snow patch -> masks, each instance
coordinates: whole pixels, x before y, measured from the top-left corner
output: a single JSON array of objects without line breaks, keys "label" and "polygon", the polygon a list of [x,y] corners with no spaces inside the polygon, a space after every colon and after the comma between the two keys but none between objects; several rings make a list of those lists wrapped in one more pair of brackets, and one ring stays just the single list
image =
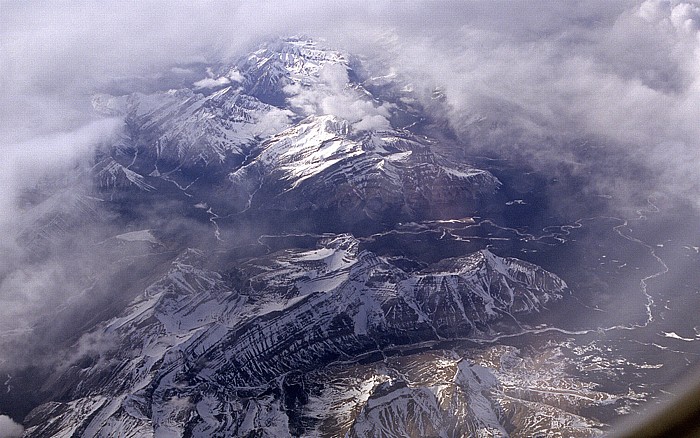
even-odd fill
[{"label": "snow patch", "polygon": [[687,338],[683,337],[672,331],[673,332],[662,332],[661,335],[668,338],[676,339],[688,342],[692,342],[698,340],[694,338]]}]

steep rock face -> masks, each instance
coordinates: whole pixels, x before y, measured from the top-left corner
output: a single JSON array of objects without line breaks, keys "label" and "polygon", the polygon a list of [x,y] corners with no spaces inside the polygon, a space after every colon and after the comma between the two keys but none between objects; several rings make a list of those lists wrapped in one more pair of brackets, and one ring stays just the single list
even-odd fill
[{"label": "steep rock face", "polygon": [[243,85],[249,95],[256,97],[265,102],[278,106],[284,105],[287,95],[284,88],[295,85],[306,87],[310,87],[317,83],[322,67],[329,65],[338,65],[349,69],[348,56],[340,52],[324,48],[312,40],[304,38],[287,38],[268,43],[238,64],[244,79]]},{"label": "steep rock face", "polygon": [[[350,236],[334,240],[321,250],[278,260],[283,265],[286,290],[277,292],[288,299],[286,307],[251,319],[220,340],[222,348],[208,351],[196,361],[203,361],[203,378],[212,378],[224,385],[243,386],[261,385],[291,369],[309,370],[318,364],[353,356],[395,344],[399,345],[446,337],[488,335],[490,322],[514,313],[538,311],[547,302],[561,297],[567,286],[561,279],[533,265],[514,259],[502,259],[485,250],[465,257],[447,260],[424,271],[409,274],[369,252],[363,251],[352,254],[357,244]],[[350,248],[338,254],[335,244]]]},{"label": "steep rock face", "polygon": [[[83,336],[74,348],[78,358],[62,367],[45,383],[44,388],[56,402],[45,404],[31,412],[25,422],[28,436],[46,437],[64,434],[80,436],[138,436],[153,434],[154,430],[182,432],[185,418],[170,418],[164,413],[175,389],[170,374],[181,371],[183,366],[181,350],[217,321],[225,321],[233,313],[241,310],[241,297],[227,285],[220,274],[201,268],[204,256],[201,251],[191,250],[179,256],[165,276],[150,286],[122,314]],[[178,424],[169,429],[170,421]]]},{"label": "steep rock face", "polygon": [[264,208],[336,210],[348,215],[359,214],[376,220],[389,214],[406,217],[439,217],[471,211],[477,197],[493,193],[501,183],[489,172],[464,165],[457,165],[435,155],[427,144],[420,142],[408,132],[386,131],[367,133],[354,132],[347,122],[334,116],[321,116],[308,118],[262,144],[253,160],[229,176],[238,190],[240,198],[250,209],[258,198],[265,201]]},{"label": "steep rock face", "polygon": [[[180,433],[244,435],[244,431],[273,435],[297,426],[287,413],[295,385],[284,377],[286,397],[268,388],[281,377],[319,369],[322,365],[376,353],[387,347],[460,336],[489,337],[489,324],[510,313],[536,311],[549,301],[559,298],[567,288],[563,281],[540,268],[515,259],[504,259],[485,251],[446,261],[419,272],[407,273],[359,247],[359,242],[348,235],[325,241],[317,250],[280,253],[249,261],[232,276],[204,269],[205,254],[193,250],[181,255],[164,278],[155,283],[119,317],[86,336],[76,348],[83,351],[81,359],[61,371],[46,385],[60,402],[38,408],[28,417],[29,436],[49,436],[57,431],[86,436],[108,436],[111,432],[133,437],[146,430]],[[451,402],[431,398],[427,392],[389,385],[368,401],[360,415],[369,423],[355,426],[355,437],[379,433],[365,427],[386,409],[399,410],[391,415],[408,415],[406,409],[427,409],[421,401],[427,397],[437,405],[420,415],[441,416]],[[385,397],[400,400],[409,397],[419,404],[412,407],[385,401]],[[379,435],[398,436],[400,429]]]}]

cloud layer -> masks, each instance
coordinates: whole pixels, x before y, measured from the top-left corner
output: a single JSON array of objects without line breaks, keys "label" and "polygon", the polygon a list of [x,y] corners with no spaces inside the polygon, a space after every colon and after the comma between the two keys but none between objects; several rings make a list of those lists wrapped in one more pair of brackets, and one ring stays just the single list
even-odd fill
[{"label": "cloud layer", "polygon": [[24,429],[22,426],[16,423],[9,417],[4,415],[0,415],[0,438],[18,438],[22,436]]},{"label": "cloud layer", "polygon": [[361,91],[351,86],[347,69],[341,64],[330,64],[321,68],[319,75],[319,83],[313,87],[303,87],[298,84],[287,86],[285,92],[291,105],[303,114],[312,115],[334,115],[348,121],[356,131],[389,129],[390,105],[386,104],[375,104]]}]

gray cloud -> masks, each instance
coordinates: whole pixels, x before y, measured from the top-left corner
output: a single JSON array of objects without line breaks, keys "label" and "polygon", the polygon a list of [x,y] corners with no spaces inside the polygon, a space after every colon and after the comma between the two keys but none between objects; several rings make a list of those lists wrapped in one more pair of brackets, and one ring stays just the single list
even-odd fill
[{"label": "gray cloud", "polygon": [[34,137],[28,140],[13,144],[5,145],[2,151],[3,159],[0,163],[0,185],[3,189],[0,196],[0,228],[13,218],[6,215],[16,209],[16,198],[21,189],[37,183],[47,172],[59,172],[77,161],[85,158],[97,145],[106,141],[114,134],[121,125],[121,121],[117,119],[101,119],[89,123],[75,130]]}]

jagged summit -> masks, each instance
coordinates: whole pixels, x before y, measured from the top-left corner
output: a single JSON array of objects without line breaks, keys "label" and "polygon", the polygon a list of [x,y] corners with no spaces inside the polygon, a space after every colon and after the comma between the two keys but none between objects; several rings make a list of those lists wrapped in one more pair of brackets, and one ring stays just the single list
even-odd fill
[{"label": "jagged summit", "polygon": [[242,189],[239,195],[249,208],[262,200],[268,203],[263,208],[295,209],[313,199],[312,209],[321,210],[343,211],[358,219],[364,217],[376,220],[395,220],[434,214],[439,210],[447,215],[464,213],[472,207],[478,197],[491,195],[501,183],[487,171],[451,162],[434,154],[429,146],[409,133],[397,130],[368,133],[354,133],[348,122],[335,116],[311,116],[265,142],[254,152],[256,158],[230,175],[233,185]]},{"label": "jagged summit", "polygon": [[[237,64],[208,69],[208,76],[186,88],[161,91],[148,94],[138,93],[123,96],[95,95],[92,100],[95,110],[104,115],[125,117],[126,128],[121,150],[130,150],[139,157],[115,157],[124,167],[145,177],[154,173],[158,175],[198,166],[219,165],[225,161],[240,162],[251,146],[278,133],[290,126],[297,120],[316,112],[314,106],[300,98],[301,88],[292,91],[290,87],[303,87],[305,91],[315,85],[322,86],[321,69],[329,65],[347,67],[347,58],[339,52],[322,49],[312,40],[295,38],[267,43]],[[295,107],[289,99],[295,97],[305,110]]]},{"label": "jagged summit", "polygon": [[[109,154],[112,160],[96,168],[100,188],[111,193],[116,189],[157,192],[173,185],[190,197],[200,189],[201,204],[216,205],[223,215],[272,210],[303,211],[329,218],[338,217],[347,227],[364,220],[387,223],[432,216],[440,211],[440,217],[463,216],[474,211],[481,199],[490,196],[501,183],[487,171],[445,159],[432,149],[436,141],[393,126],[391,120],[398,103],[383,101],[351,79],[348,56],[305,37],[271,41],[236,63],[207,70],[207,77],[187,88],[146,94],[136,93],[125,96],[94,96],[95,109],[110,115],[119,114],[125,116],[126,128],[122,138]],[[221,196],[210,197],[212,182]],[[200,180],[210,185],[206,191]]]},{"label": "jagged summit", "polygon": [[258,97],[262,101],[281,106],[285,104],[286,95],[285,88],[292,86],[311,86],[320,80],[321,71],[325,66],[334,65],[349,69],[348,56],[340,52],[324,48],[321,44],[309,38],[297,37],[277,40],[265,44],[259,49],[251,54],[237,65],[245,79],[244,86],[248,94]]}]

